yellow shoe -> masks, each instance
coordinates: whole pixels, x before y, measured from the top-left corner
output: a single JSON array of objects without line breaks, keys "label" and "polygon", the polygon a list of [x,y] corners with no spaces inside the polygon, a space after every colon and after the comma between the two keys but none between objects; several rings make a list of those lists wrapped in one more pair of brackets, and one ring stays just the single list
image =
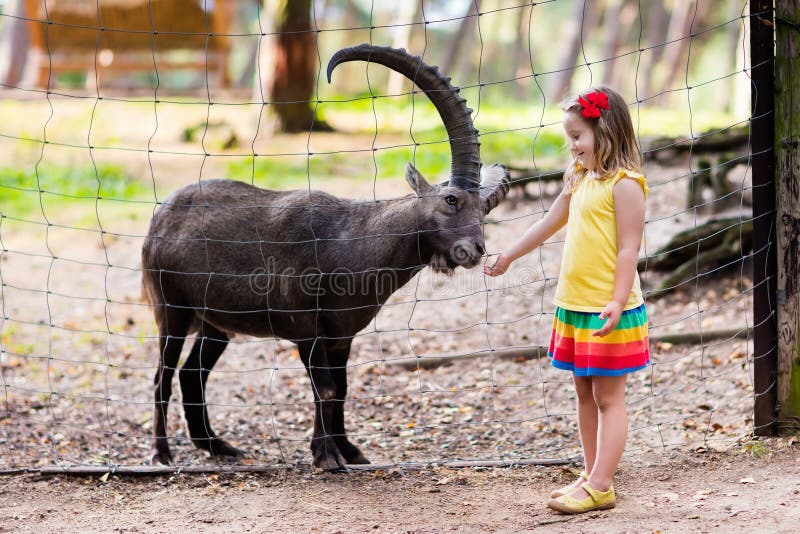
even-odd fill
[{"label": "yellow shoe", "polygon": [[[551,498],[554,499],[572,492],[577,488],[573,486],[574,482],[559,489],[553,490],[550,495]],[[579,476],[579,480],[588,481],[588,475],[586,471],[582,471]]]},{"label": "yellow shoe", "polygon": [[569,495],[563,495],[555,499],[551,499],[547,502],[547,506],[552,509],[567,514],[574,514],[583,513],[596,510],[604,510],[613,508],[616,502],[614,489],[612,484],[608,491],[603,492],[593,489],[587,482],[580,486],[590,495],[584,499],[579,500],[574,498]]}]

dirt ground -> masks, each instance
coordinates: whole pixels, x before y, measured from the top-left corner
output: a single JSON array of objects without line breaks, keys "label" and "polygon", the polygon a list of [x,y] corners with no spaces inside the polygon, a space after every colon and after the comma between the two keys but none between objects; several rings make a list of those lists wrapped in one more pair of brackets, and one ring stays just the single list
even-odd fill
[{"label": "dirt ground", "polygon": [[[515,263],[506,276],[489,280],[478,269],[457,271],[452,278],[425,270],[394,295],[371,324],[355,338],[348,371],[350,384],[346,412],[349,434],[372,462],[382,464],[473,459],[571,459],[578,455],[573,391],[568,374],[553,369],[546,359],[495,359],[491,350],[548,345],[552,303],[563,235],[558,235],[542,249]],[[150,310],[141,302],[139,253],[147,219],[128,221],[122,236],[55,228],[4,233],[2,269],[5,323],[2,329],[5,357],[1,363],[4,411],[0,416],[0,469],[66,465],[137,465],[148,459],[152,428],[151,387],[158,341]],[[671,446],[723,448],[752,429],[752,340],[732,337],[691,345],[652,342],[652,367],[629,377],[630,450],[652,450]],[[312,392],[294,346],[285,340],[235,337],[209,379],[208,407],[215,429],[247,452],[247,464],[293,466],[309,462],[308,442],[313,413]],[[691,281],[668,298],[648,302],[651,336],[688,331],[703,331],[752,325],[750,284],[746,267],[735,266],[716,277]],[[695,213],[675,211],[685,190],[680,180],[682,169],[650,169],[649,179],[659,198],[649,204],[648,251],[653,250],[678,228],[692,224]],[[544,212],[553,195],[525,201],[516,193],[493,212],[486,239],[492,253],[503,249]],[[209,460],[189,443],[180,413],[181,394],[176,384],[168,429],[177,465],[205,464]],[[484,350],[483,356],[432,369],[398,367],[399,361],[443,354],[469,354]],[[398,191],[404,184],[379,184]]]},{"label": "dirt ground", "polygon": [[[654,342],[651,347],[652,367],[629,378],[630,445],[618,477],[619,507],[613,511],[566,519],[544,508],[545,495],[574,476],[562,467],[384,469],[340,475],[313,473],[308,467],[313,404],[308,380],[293,346],[289,342],[236,337],[209,378],[209,411],[216,431],[247,452],[242,464],[279,467],[269,475],[182,475],[148,478],[42,478],[32,474],[0,477],[0,531],[321,531],[513,531],[540,528],[547,531],[788,531],[800,514],[798,445],[790,440],[752,441],[753,339],[731,337],[688,345]],[[349,385],[346,419],[351,439],[378,465],[417,462],[437,465],[449,460],[545,458],[569,462],[578,456],[574,398],[568,375],[553,369],[545,358],[496,359],[491,351],[547,345],[563,233],[518,263],[502,278],[489,280],[476,269],[448,278],[425,270],[392,297],[370,326],[355,338],[348,371]],[[88,213],[53,213],[52,226],[33,222],[2,227],[3,309],[0,414],[0,470],[31,469],[55,465],[134,466],[148,461],[152,428],[152,385],[157,337],[150,311],[140,298],[140,249],[152,206],[125,217],[92,202]],[[698,276],[664,299],[647,302],[651,336],[753,326],[751,286],[747,261],[740,261],[712,276]],[[689,166],[647,169],[650,191],[645,253],[649,255],[677,231],[701,223],[713,214],[684,209]],[[517,191],[491,214],[485,237],[490,254],[500,252],[546,211],[555,190],[524,200]],[[214,464],[190,444],[180,413],[181,393],[176,386],[167,430],[178,466]],[[326,190],[349,198],[391,198],[409,190],[402,179],[358,184],[344,180],[326,183]],[[433,369],[397,366],[404,358],[480,352],[484,355]],[[202,174],[172,158],[164,162],[177,185]],[[642,277],[646,289],[659,279],[648,271]]]},{"label": "dirt ground", "polygon": [[772,438],[751,449],[736,447],[723,452],[668,452],[628,455],[623,461],[616,482],[618,506],[613,510],[577,516],[563,516],[544,507],[548,491],[570,480],[573,474],[567,467],[522,467],[479,469],[448,469],[433,467],[410,471],[393,470],[339,474],[292,470],[266,474],[178,475],[151,478],[101,477],[74,478],[27,475],[4,477],[0,489],[0,532],[323,532],[511,532],[537,530],[548,532],[795,532],[800,518],[800,441]]}]

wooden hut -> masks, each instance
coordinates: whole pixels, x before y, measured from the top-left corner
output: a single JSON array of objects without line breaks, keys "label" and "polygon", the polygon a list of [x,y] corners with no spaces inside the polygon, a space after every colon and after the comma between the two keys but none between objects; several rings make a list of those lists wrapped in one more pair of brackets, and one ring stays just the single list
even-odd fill
[{"label": "wooden hut", "polygon": [[32,46],[37,57],[37,80],[39,86],[46,87],[50,78],[62,73],[96,71],[101,80],[104,72],[117,72],[162,73],[179,69],[208,73],[210,85],[227,87],[229,82],[227,71],[230,44],[227,35],[229,2],[217,0],[26,0],[25,8],[30,27]]}]

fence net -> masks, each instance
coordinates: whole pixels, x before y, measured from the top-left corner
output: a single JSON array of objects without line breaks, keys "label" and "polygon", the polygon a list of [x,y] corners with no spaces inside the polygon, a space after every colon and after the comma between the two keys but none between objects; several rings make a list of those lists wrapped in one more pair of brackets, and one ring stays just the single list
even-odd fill
[{"label": "fence net", "polygon": [[[360,43],[405,47],[452,77],[469,103],[480,135],[482,162],[507,164],[513,181],[508,198],[489,214],[484,230],[488,254],[500,253],[546,213],[559,191],[566,158],[558,103],[570,92],[607,82],[627,98],[644,153],[650,194],[640,270],[650,321],[652,366],[628,377],[629,454],[675,447],[730,447],[753,429],[752,203],[750,112],[749,9],[746,1],[698,2],[576,1],[371,2],[309,1],[310,28],[279,31],[282,12],[252,2],[150,2],[33,2],[34,12],[4,4],[0,25],[9,72],[0,91],[0,278],[2,310],[0,321],[0,470],[83,465],[139,465],[150,460],[153,428],[153,384],[160,342],[151,309],[141,297],[141,251],[151,217],[173,190],[205,179],[226,177],[265,188],[312,190],[389,206],[411,191],[402,176],[408,160],[433,182],[446,178],[450,158],[446,132],[427,97],[379,64],[340,65],[329,86],[323,68],[335,50]],[[568,460],[580,455],[571,376],[552,368],[546,355],[554,308],[552,301],[564,237],[563,230],[536,251],[516,262],[504,277],[489,279],[477,268],[443,275],[426,268],[393,294],[368,326],[356,333],[346,371],[350,381],[344,415],[350,439],[375,464],[432,463],[454,460]],[[314,394],[295,345],[287,340],[236,335],[210,375],[206,392],[211,426],[246,453],[239,465],[309,465]],[[312,96],[295,98],[316,118],[297,133],[279,133],[289,120],[275,110],[292,98],[272,99],[275,77],[301,78],[296,63],[280,71],[282,38],[301,35],[310,39],[313,63]],[[217,464],[192,444],[182,417],[184,399],[176,376],[167,430],[176,466]],[[26,76],[13,78],[17,33],[28,31]],[[182,27],[168,11],[190,3],[193,14]],[[373,246],[385,246],[395,223],[386,221]]]}]

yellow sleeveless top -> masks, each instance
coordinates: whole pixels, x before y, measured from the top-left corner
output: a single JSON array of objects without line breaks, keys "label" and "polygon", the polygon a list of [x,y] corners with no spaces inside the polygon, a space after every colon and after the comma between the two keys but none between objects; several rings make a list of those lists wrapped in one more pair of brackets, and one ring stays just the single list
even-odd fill
[{"label": "yellow sleeveless top", "polygon": [[[635,180],[641,185],[646,197],[648,190],[644,174],[626,169],[621,169],[603,179],[581,177],[571,195],[563,256],[554,301],[557,306],[574,311],[601,312],[613,297],[617,252],[617,232],[613,188],[619,180],[627,177]],[[624,310],[635,308],[643,303],[638,273],[636,273],[630,294]],[[576,174],[584,170],[577,165]]]}]

